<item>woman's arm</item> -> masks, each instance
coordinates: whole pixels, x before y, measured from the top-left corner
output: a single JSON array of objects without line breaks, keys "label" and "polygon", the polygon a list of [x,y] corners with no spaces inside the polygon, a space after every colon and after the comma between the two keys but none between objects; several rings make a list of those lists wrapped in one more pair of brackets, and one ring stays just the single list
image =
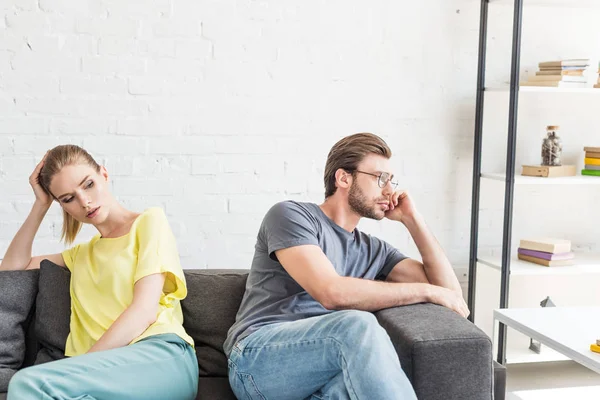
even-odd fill
[{"label": "woman's arm", "polygon": [[18,270],[38,268],[42,259],[48,259],[56,264],[66,267],[64,261],[60,253],[50,255],[40,256],[32,258],[31,254],[33,241],[42,221],[50,207],[52,202],[52,198],[42,187],[39,181],[39,175],[44,163],[44,158],[36,167],[29,179],[30,184],[34,192],[36,200],[27,218],[12,240],[0,265],[0,270]]},{"label": "woman's arm", "polygon": [[135,283],[134,288],[133,300],[130,306],[122,313],[102,336],[90,349],[88,353],[107,350],[126,346],[134,339],[139,336],[151,325],[155,322],[157,317],[160,298],[163,290],[166,274],[162,273],[157,273],[141,278]]}]

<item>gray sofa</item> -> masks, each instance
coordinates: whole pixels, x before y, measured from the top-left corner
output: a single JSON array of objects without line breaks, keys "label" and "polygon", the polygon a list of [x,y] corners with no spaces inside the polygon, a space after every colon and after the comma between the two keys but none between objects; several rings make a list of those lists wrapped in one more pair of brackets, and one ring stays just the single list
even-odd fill
[{"label": "gray sofa", "polygon": [[[475,326],[448,309],[433,304],[419,304],[387,309],[375,313],[379,322],[388,332],[394,344],[403,368],[411,381],[420,400],[491,400],[496,392],[496,400],[504,400],[505,380],[505,368],[492,363],[492,346],[489,338]],[[232,324],[243,295],[248,271],[244,270],[185,270],[189,295],[182,303],[185,329],[195,340],[200,373],[198,399],[222,400],[235,398],[230,389],[227,376],[227,362],[221,348],[227,332]],[[70,314],[69,283],[70,275],[68,271],[44,260],[39,273],[36,300],[28,320],[23,324],[26,334],[26,352],[23,367],[62,358],[67,334]],[[0,400],[4,400],[6,395],[0,392]]]}]

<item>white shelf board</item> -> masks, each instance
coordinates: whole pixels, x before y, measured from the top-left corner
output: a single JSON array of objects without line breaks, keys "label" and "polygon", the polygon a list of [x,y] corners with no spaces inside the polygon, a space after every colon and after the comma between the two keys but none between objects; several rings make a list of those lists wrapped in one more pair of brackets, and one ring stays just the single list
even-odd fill
[{"label": "white shelf board", "polygon": [[[555,7],[580,8],[596,8],[600,6],[597,0],[523,0],[523,4],[525,7],[530,6]],[[489,4],[503,5],[514,6],[514,0],[489,0]]]},{"label": "white shelf board", "polygon": [[[595,176],[579,175],[567,177],[555,177],[549,178],[539,177],[523,176],[515,173],[515,185],[555,185],[557,184],[562,185],[566,184],[573,185],[600,185],[600,177]],[[505,182],[506,180],[504,173],[482,173],[480,177],[487,179],[495,180]]]},{"label": "white shelf board", "polygon": [[[600,88],[587,87],[585,88],[577,88],[555,87],[533,86],[519,86],[519,92],[524,93],[576,93],[583,94],[600,95]],[[495,92],[508,93],[510,89],[507,85],[506,87],[491,87],[485,88],[485,92]]]},{"label": "white shelf board", "polygon": [[[548,267],[525,261],[519,259],[513,255],[510,265],[510,272],[512,276],[523,275],[574,275],[593,274],[600,275],[600,254],[596,253],[579,253],[575,252],[574,264],[570,266],[558,266]],[[501,257],[480,257],[477,261],[481,264],[495,269],[501,272]]]},{"label": "white shelf board", "polygon": [[507,347],[506,352],[506,364],[512,364],[535,363],[541,362],[564,361],[570,360],[569,358],[544,345],[542,345],[540,354],[535,353],[526,347],[518,348],[513,348]]},{"label": "white shelf board", "polygon": [[575,387],[555,388],[545,389],[525,390],[508,393],[506,399],[509,400],[562,400],[566,399],[589,400],[600,399],[600,386],[581,386],[579,387]]}]

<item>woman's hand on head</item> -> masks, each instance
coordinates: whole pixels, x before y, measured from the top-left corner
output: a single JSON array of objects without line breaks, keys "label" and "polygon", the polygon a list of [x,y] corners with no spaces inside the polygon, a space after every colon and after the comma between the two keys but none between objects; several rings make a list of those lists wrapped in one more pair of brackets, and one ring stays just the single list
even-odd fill
[{"label": "woman's hand on head", "polygon": [[35,194],[36,202],[43,206],[50,207],[52,202],[52,198],[46,191],[42,186],[40,182],[40,173],[44,164],[47,154],[44,157],[38,164],[29,178],[29,182]]}]

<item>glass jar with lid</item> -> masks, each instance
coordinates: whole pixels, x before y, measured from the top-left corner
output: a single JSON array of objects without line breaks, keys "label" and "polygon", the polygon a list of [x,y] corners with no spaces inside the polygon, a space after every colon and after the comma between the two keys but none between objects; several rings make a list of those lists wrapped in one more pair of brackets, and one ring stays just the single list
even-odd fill
[{"label": "glass jar with lid", "polygon": [[562,141],[558,134],[559,126],[553,125],[549,125],[546,129],[546,135],[542,142],[542,149],[541,153],[542,161],[542,165],[547,166],[562,166]]}]

